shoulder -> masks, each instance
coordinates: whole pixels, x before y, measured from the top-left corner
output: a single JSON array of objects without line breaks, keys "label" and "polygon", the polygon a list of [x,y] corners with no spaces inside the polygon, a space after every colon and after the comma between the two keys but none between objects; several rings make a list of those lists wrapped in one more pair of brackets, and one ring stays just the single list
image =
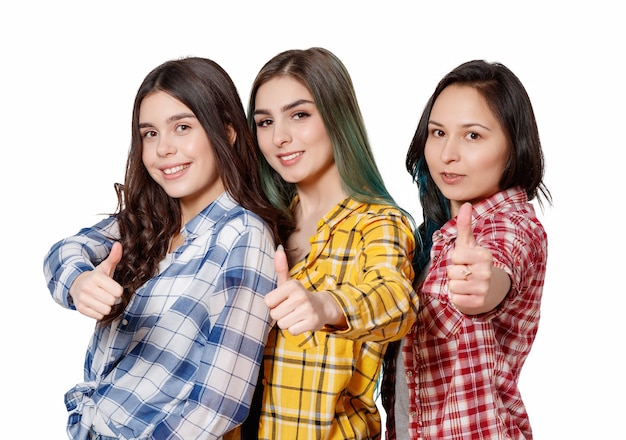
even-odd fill
[{"label": "shoulder", "polygon": [[478,218],[474,227],[474,235],[478,243],[492,252],[494,265],[502,268],[513,277],[514,284],[520,285],[521,281],[534,278],[538,276],[537,272],[544,273],[548,250],[547,235],[542,225],[535,215],[532,205],[526,204],[512,204]]},{"label": "shoulder", "polygon": [[489,198],[474,205],[474,213],[473,226],[475,234],[482,232],[487,235],[494,237],[502,237],[511,239],[518,238],[524,240],[545,240],[545,230],[537,217],[533,206],[528,200],[524,191],[520,188],[512,188],[498,192]]},{"label": "shoulder", "polygon": [[414,243],[414,234],[410,223],[406,215],[398,208],[390,205],[367,203],[353,201],[347,206],[351,209],[339,226],[344,229],[348,228],[361,235],[373,239],[377,237],[381,239],[404,243],[408,246],[413,247]]},{"label": "shoulder", "polygon": [[252,231],[259,233],[268,234],[272,235],[269,228],[259,215],[243,207],[231,197],[228,193],[224,193],[216,202],[219,208],[211,210],[207,217],[212,218],[215,223],[215,229],[219,229],[225,227],[229,227],[244,233]]},{"label": "shoulder", "polygon": [[535,214],[533,206],[527,202],[522,204],[511,204],[504,206],[499,210],[490,212],[478,217],[475,226],[475,233],[479,233],[511,240],[521,240],[530,244],[528,245],[542,243],[547,241],[547,234],[542,224]]},{"label": "shoulder", "polygon": [[401,228],[407,227],[410,228],[410,224],[407,216],[401,210],[394,206],[384,204],[364,203],[359,203],[357,207],[354,210],[354,215],[362,222],[383,222],[393,224]]}]

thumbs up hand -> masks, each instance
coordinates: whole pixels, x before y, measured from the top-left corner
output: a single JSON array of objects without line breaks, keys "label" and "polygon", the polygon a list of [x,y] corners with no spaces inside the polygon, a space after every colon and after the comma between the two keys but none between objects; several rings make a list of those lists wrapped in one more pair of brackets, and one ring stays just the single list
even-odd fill
[{"label": "thumbs up hand", "polygon": [[287,258],[283,247],[279,245],[275,255],[275,268],[277,276],[277,288],[267,294],[264,300],[270,311],[270,315],[281,329],[288,330],[294,337],[307,331],[316,331],[328,324],[334,325],[346,322],[342,311],[337,302],[328,292],[321,291],[317,292],[310,292],[298,281],[290,278]]},{"label": "thumbs up hand", "polygon": [[[493,260],[491,251],[482,247],[477,243],[473,234],[471,223],[473,209],[471,203],[465,203],[461,207],[457,216],[457,227],[458,233],[451,259],[452,264],[448,266],[447,273],[449,280],[449,292],[451,302],[463,313],[473,315],[486,312],[497,306],[504,296],[497,298],[492,296]],[[497,269],[505,275],[504,271]]]},{"label": "thumbs up hand", "polygon": [[73,300],[76,308],[79,312],[89,317],[99,320],[110,313],[112,306],[118,302],[122,295],[123,291],[122,286],[113,279],[115,269],[122,256],[122,246],[119,242],[115,242],[108,257],[91,271],[84,272],[75,279],[70,288],[69,293]]}]

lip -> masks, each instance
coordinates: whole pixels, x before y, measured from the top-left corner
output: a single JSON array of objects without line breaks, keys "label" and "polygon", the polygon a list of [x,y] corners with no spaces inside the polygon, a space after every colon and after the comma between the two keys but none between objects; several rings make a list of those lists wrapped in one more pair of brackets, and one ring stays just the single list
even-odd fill
[{"label": "lip", "polygon": [[165,179],[175,179],[186,173],[191,165],[190,163],[183,163],[181,164],[176,164],[166,165],[159,168]]},{"label": "lip", "polygon": [[287,152],[277,155],[278,158],[282,164],[287,166],[292,165],[298,162],[304,153],[304,151],[297,151],[293,152]]},{"label": "lip", "polygon": [[443,182],[447,184],[456,184],[462,181],[465,176],[464,175],[448,172],[441,172],[440,175]]}]

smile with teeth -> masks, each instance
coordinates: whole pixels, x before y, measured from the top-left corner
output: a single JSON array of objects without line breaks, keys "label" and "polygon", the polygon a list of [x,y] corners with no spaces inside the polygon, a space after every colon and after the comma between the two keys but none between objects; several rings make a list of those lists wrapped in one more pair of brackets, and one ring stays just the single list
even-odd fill
[{"label": "smile with teeth", "polygon": [[184,169],[189,167],[188,163],[184,165],[179,165],[171,168],[163,169],[163,173],[167,175],[170,175],[181,171]]},{"label": "smile with teeth", "polygon": [[295,152],[288,155],[282,156],[280,156],[280,159],[284,161],[288,161],[293,159],[303,154],[303,152]]}]

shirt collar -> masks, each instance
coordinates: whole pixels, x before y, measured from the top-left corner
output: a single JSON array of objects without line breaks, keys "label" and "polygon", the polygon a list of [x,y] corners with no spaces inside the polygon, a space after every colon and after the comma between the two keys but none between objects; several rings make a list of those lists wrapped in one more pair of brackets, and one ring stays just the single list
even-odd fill
[{"label": "shirt collar", "polygon": [[338,224],[344,219],[355,211],[365,203],[359,202],[349,197],[344,199],[336,205],[325,215],[321,221],[325,223],[328,227],[332,229],[334,225]]},{"label": "shirt collar", "polygon": [[199,213],[185,224],[180,232],[186,239],[198,237],[213,227],[221,219],[231,214],[233,210],[239,205],[226,190]]}]

